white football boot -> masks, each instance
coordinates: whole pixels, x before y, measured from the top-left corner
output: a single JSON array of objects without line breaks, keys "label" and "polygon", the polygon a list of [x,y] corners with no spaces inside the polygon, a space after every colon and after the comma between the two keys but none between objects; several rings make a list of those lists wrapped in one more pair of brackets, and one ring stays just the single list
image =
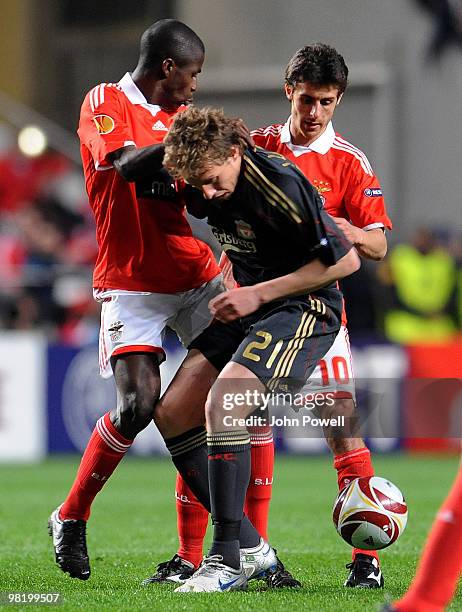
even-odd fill
[{"label": "white football boot", "polygon": [[275,551],[262,537],[259,543],[256,547],[250,548],[240,548],[240,556],[241,566],[243,567],[248,580],[253,579],[262,579],[275,570],[277,565],[277,559]]},{"label": "white football boot", "polygon": [[175,592],[186,593],[215,592],[222,592],[247,589],[247,579],[246,574],[243,568],[235,569],[222,563],[223,559],[222,555],[213,555],[208,557],[204,557],[203,562],[193,575],[180,586],[175,589]]}]

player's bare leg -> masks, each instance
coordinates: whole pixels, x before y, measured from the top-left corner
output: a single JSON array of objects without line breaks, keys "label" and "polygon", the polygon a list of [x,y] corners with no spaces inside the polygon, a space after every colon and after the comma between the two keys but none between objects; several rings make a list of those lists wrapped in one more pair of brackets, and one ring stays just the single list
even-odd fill
[{"label": "player's bare leg", "polygon": [[84,453],[73,485],[64,503],[51,514],[49,521],[49,531],[53,539],[56,561],[61,569],[72,577],[87,580],[90,575],[90,566],[86,543],[86,524],[90,515],[91,505],[97,493],[101,490],[128,450],[137,434],[151,422],[155,404],[160,394],[160,377],[157,357],[150,353],[128,353],[112,358],[111,362],[117,387],[117,408],[99,419]]},{"label": "player's bare leg", "polygon": [[169,386],[157,404],[154,413],[154,421],[165,440],[178,436],[191,429],[203,426],[205,432],[205,405],[209,391],[218,376],[218,371],[197,349],[190,350],[180,366]]},{"label": "player's bare leg", "polygon": [[[199,432],[204,429],[205,417],[204,408],[208,393],[218,374],[217,369],[196,350],[191,350],[188,354],[165,393],[156,406],[154,420],[160,432],[167,441],[190,431]],[[158,565],[153,575],[143,581],[145,585],[167,581],[181,583],[191,576],[202,560],[202,547],[209,518],[209,514],[178,472],[177,482],[181,488],[176,490],[177,503],[187,507],[183,511],[184,517],[195,524],[198,537],[185,543],[184,548],[190,554],[181,556],[181,550],[170,559]],[[192,529],[191,524],[188,528],[189,535]]]},{"label": "player's bare leg", "polygon": [[[355,418],[355,405],[353,400],[349,398],[338,398],[332,407],[323,409],[323,415],[332,418],[339,416],[345,416],[345,421],[350,424],[348,431],[324,427],[324,433],[328,444],[334,455],[334,467],[337,471],[339,491],[356,478],[375,475],[369,450],[361,437],[358,437],[358,425]],[[376,551],[357,549],[352,550],[352,562],[346,566],[351,571],[344,585],[349,587],[368,588],[383,588],[383,577],[380,569],[378,556]]]},{"label": "player's bare leg", "polygon": [[160,375],[157,357],[152,354],[127,354],[116,356],[111,359],[117,390],[117,408],[111,412],[111,420],[115,428],[126,438],[133,438],[150,424],[152,420],[155,406],[159,398],[160,392]]},{"label": "player's bare leg", "polygon": [[[168,448],[172,445],[172,459],[176,465],[175,461],[191,461],[191,456],[200,453],[200,447],[205,441],[205,416],[204,407],[209,390],[218,375],[216,368],[197,351],[193,350],[189,352],[166,391],[156,406],[154,421],[165,440]],[[201,554],[199,560],[197,555],[193,555],[193,561],[176,554],[170,559],[157,565],[156,570],[153,575],[143,581],[144,585],[168,581],[182,583],[193,574],[202,559],[202,542],[208,520],[209,513],[200,502],[181,476],[179,470],[179,477],[194,504],[193,511],[200,505],[200,519],[205,518],[205,523],[202,527],[203,534],[200,543]],[[181,440],[188,440],[191,433],[192,447],[182,458]],[[180,447],[175,451],[175,442],[180,439]],[[191,473],[197,472],[197,466],[191,468]],[[178,459],[173,455],[178,451]]]}]

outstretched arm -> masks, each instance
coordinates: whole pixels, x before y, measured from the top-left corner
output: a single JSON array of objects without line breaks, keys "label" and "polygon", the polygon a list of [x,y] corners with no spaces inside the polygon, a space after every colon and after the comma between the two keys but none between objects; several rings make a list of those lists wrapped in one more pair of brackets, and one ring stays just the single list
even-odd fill
[{"label": "outstretched arm", "polygon": [[351,248],[347,253],[332,266],[327,266],[317,259],[307,264],[287,275],[251,286],[236,288],[221,294],[209,302],[209,306],[212,316],[225,323],[252,313],[264,304],[283,297],[309,293],[328,285],[358,270],[360,266],[360,261],[355,249]]},{"label": "outstretched arm", "polygon": [[110,154],[108,158],[118,173],[127,181],[131,182],[151,177],[156,172],[163,168],[164,144],[156,144],[138,148],[131,145],[118,149]]}]

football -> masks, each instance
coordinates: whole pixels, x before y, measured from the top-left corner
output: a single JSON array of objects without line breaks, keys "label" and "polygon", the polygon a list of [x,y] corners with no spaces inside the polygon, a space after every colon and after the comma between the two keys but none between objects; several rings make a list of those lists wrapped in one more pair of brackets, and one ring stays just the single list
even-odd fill
[{"label": "football", "polygon": [[354,547],[369,550],[383,549],[395,542],[404,530],[407,522],[408,510],[404,497],[399,488],[388,480],[381,477],[374,476],[355,479],[340,492],[335,501],[333,509],[333,521],[340,536],[349,544]]}]

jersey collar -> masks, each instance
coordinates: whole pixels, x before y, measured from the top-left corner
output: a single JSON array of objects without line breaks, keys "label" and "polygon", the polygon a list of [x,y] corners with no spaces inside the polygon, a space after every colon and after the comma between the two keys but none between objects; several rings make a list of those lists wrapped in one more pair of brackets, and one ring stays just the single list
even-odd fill
[{"label": "jersey collar", "polygon": [[129,72],[127,72],[118,83],[124,93],[132,104],[137,105],[135,104],[141,105],[151,111],[151,113],[156,114],[161,110],[160,106],[148,103],[145,97],[139,89],[133,80]]},{"label": "jersey collar", "polygon": [[289,117],[285,124],[283,125],[280,136],[281,143],[284,143],[293,153],[297,157],[308,152],[313,151],[323,155],[327,153],[333,144],[335,137],[335,132],[331,121],[329,123],[325,131],[314,141],[308,146],[295,145],[291,142],[290,125],[291,118]]}]

